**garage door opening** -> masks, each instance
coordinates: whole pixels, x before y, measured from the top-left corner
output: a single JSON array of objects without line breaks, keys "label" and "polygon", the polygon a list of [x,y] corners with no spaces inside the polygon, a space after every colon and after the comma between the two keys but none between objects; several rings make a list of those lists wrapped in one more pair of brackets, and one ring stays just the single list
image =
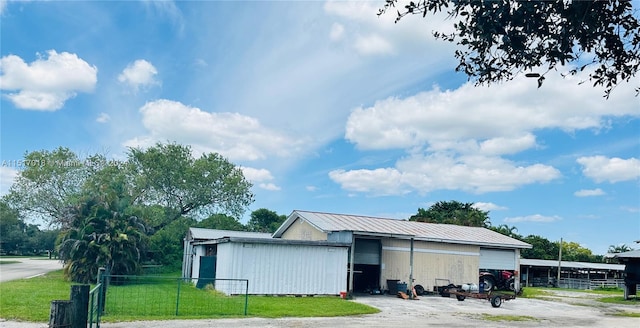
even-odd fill
[{"label": "garage door opening", "polygon": [[356,239],[355,243],[354,266],[354,284],[353,288],[354,292],[363,293],[367,293],[380,289],[381,261],[381,242],[377,239]]}]

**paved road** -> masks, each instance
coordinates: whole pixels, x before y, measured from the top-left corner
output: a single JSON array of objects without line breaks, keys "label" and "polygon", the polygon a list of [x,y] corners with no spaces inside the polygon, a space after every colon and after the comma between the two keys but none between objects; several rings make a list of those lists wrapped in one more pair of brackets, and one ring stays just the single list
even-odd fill
[{"label": "paved road", "polygon": [[0,264],[0,282],[24,278],[28,278],[40,275],[55,270],[62,269],[62,263],[58,260],[39,259],[19,258],[6,258],[3,260],[20,261],[20,263],[4,264]]}]

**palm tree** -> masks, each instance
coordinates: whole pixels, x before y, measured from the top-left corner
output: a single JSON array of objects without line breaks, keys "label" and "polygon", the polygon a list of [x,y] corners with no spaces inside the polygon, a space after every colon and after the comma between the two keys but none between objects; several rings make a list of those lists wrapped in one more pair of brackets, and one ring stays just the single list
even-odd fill
[{"label": "palm tree", "polygon": [[617,253],[621,253],[633,250],[634,249],[625,244],[619,244],[617,245],[610,245],[608,249],[608,253],[612,253],[610,254]]},{"label": "palm tree", "polygon": [[125,207],[118,197],[110,201],[95,197],[81,202],[79,206],[72,208],[70,212],[73,216],[72,226],[62,232],[58,249],[64,264],[64,273],[72,282],[87,283],[96,280],[99,267],[108,267],[112,274],[134,274],[139,273],[140,269],[139,261],[145,228],[141,221],[135,216],[126,217],[122,211]]}]

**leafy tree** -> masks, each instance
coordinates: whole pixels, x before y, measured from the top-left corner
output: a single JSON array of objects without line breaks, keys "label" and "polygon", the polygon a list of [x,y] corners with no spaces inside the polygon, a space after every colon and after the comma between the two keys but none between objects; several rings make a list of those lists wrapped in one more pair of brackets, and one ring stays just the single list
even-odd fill
[{"label": "leafy tree", "polygon": [[70,209],[73,220],[71,226],[63,231],[60,236],[59,253],[64,265],[64,273],[72,281],[80,283],[87,283],[95,281],[99,267],[107,267],[112,274],[136,274],[140,272],[140,260],[145,230],[144,225],[136,216],[125,216],[126,204],[120,198],[96,197],[85,199],[78,205]]},{"label": "leafy tree", "polygon": [[410,221],[451,224],[467,226],[486,227],[490,226],[490,219],[488,215],[488,211],[483,211],[473,207],[474,203],[463,203],[456,201],[441,201],[434,204],[427,210],[419,208],[417,214],[410,217]]},{"label": "leafy tree", "polygon": [[182,217],[169,223],[165,227],[149,237],[149,259],[154,263],[163,265],[170,269],[177,269],[181,267],[183,252],[183,240],[189,228],[197,223],[194,219],[186,217]]},{"label": "leafy tree", "polygon": [[532,259],[557,260],[559,253],[559,247],[558,243],[549,241],[549,240],[541,236],[535,235],[528,235],[521,240],[532,245],[532,249],[525,249],[521,250],[521,255],[523,258]]},{"label": "leafy tree", "polygon": [[617,245],[610,245],[608,249],[608,253],[621,253],[631,251],[634,249],[625,244],[619,244]]},{"label": "leafy tree", "polygon": [[578,243],[574,242],[570,242],[562,241],[562,260],[565,261],[593,262],[601,262],[601,258],[596,258],[592,251],[582,246]]},{"label": "leafy tree", "polygon": [[28,254],[38,254],[45,251],[54,249],[56,237],[59,232],[58,230],[40,230],[38,225],[25,223],[20,217],[18,211],[10,207],[4,199],[0,201],[0,249],[8,253],[25,255]]},{"label": "leafy tree", "polygon": [[235,218],[222,214],[215,214],[195,224],[195,227],[201,228],[214,229],[226,230],[237,231],[245,231],[246,227]]},{"label": "leafy tree", "polygon": [[271,233],[275,232],[278,228],[286,219],[286,215],[278,215],[276,212],[263,208],[251,212],[251,217],[247,225],[249,231]]},{"label": "leafy tree", "polygon": [[197,213],[201,214],[224,213],[239,217],[253,200],[253,195],[250,190],[251,184],[244,177],[241,169],[230,162],[217,153],[203,154],[200,158],[194,159],[190,147],[176,144],[159,144],[145,150],[137,149],[131,149],[129,155],[133,170],[137,175],[134,182],[141,195],[141,200],[146,204],[161,204],[167,211],[165,221],[157,227],[160,229],[172,221],[189,214]]},{"label": "leafy tree", "polygon": [[[463,72],[480,84],[511,80],[515,76],[524,72],[533,72],[540,86],[548,72],[558,70],[558,66],[575,65],[569,74],[576,74],[591,66],[595,66],[588,76],[595,85],[604,86],[606,98],[618,83],[632,81],[640,68],[640,24],[630,1],[609,0],[605,1],[545,0],[499,0],[491,1],[469,0],[417,0],[410,2],[402,8],[398,8],[396,22],[411,14],[427,15],[446,11],[450,17],[455,19],[452,33],[437,31],[433,33],[436,38],[455,43],[464,50],[455,50],[455,57],[460,61],[455,70]],[[395,6],[399,0],[385,0],[385,6],[378,11],[380,16]],[[635,91],[640,93],[640,85]]]},{"label": "leafy tree", "polygon": [[61,147],[53,151],[42,150],[25,154],[24,161],[24,169],[20,171],[15,182],[11,187],[6,199],[25,216],[37,216],[51,224],[64,226],[69,224],[70,217],[66,211],[80,196],[82,186],[86,178],[86,166],[77,155],[67,148]]},{"label": "leafy tree", "polygon": [[24,238],[24,230],[26,225],[24,223],[19,217],[18,211],[11,208],[9,206],[4,200],[0,200],[0,249],[10,254],[15,253],[21,248]]}]

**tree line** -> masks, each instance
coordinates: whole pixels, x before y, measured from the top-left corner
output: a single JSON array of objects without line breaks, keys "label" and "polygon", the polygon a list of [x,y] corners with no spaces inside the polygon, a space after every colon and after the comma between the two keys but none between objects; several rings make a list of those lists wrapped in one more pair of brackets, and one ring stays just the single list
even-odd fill
[{"label": "tree line", "polygon": [[[72,281],[85,283],[95,280],[99,267],[108,267],[113,274],[140,274],[143,264],[158,264],[170,268],[178,268],[182,260],[182,241],[189,227],[196,227],[264,232],[273,232],[286,217],[265,209],[254,210],[246,226],[238,220],[254,200],[250,182],[245,179],[241,169],[217,153],[205,153],[196,158],[190,147],[172,143],[166,144],[159,143],[144,150],[135,148],[129,149],[124,159],[118,161],[108,160],[103,154],[94,154],[82,158],[68,148],[61,147],[52,151],[44,150],[26,153],[23,163],[31,163],[22,168],[8,194],[0,198],[2,251],[25,254],[34,251],[55,249],[63,263],[64,273]],[[37,225],[24,223],[40,220],[51,229],[41,231]]]},{"label": "tree line", "polygon": [[[536,235],[529,235],[525,236],[518,234],[516,226],[500,225],[496,226],[492,224],[490,220],[489,211],[483,211],[474,207],[474,203],[464,203],[456,201],[440,201],[432,205],[427,209],[419,208],[416,214],[409,218],[410,221],[450,224],[469,226],[484,227],[505,235],[522,241],[531,244],[533,248],[521,250],[521,257],[529,259],[558,260],[560,247],[560,242],[551,241],[542,236]],[[562,241],[562,259],[566,261],[591,262],[605,262],[604,255],[593,254],[592,251],[581,246],[578,242]],[[618,253],[633,250],[628,246],[623,244],[621,245],[610,245],[608,253]]]},{"label": "tree line", "polygon": [[[84,283],[94,281],[99,267],[108,267],[113,274],[140,274],[144,264],[161,265],[169,269],[178,269],[182,263],[183,239],[190,227],[273,233],[287,217],[264,208],[253,211],[246,225],[238,220],[254,200],[250,182],[245,179],[241,169],[216,153],[205,154],[195,157],[190,147],[177,144],[158,144],[143,150],[130,148],[125,159],[118,161],[108,161],[104,155],[98,154],[82,158],[67,148],[60,147],[52,151],[43,150],[26,153],[24,163],[39,163],[26,166],[20,171],[8,194],[0,198],[0,248],[6,253],[35,254],[54,249],[63,262],[65,275],[72,281]],[[420,208],[409,220],[415,221],[485,227],[533,245],[532,249],[523,250],[521,254],[526,258],[556,260],[560,245],[541,236],[532,235],[520,236],[516,228],[505,225],[495,226],[491,224],[488,212],[475,208],[473,203],[450,201],[436,203],[427,209]],[[574,242],[563,242],[563,260],[572,261],[601,262],[603,258]],[[25,223],[37,219],[43,221],[51,229],[41,230],[37,225]]]}]

